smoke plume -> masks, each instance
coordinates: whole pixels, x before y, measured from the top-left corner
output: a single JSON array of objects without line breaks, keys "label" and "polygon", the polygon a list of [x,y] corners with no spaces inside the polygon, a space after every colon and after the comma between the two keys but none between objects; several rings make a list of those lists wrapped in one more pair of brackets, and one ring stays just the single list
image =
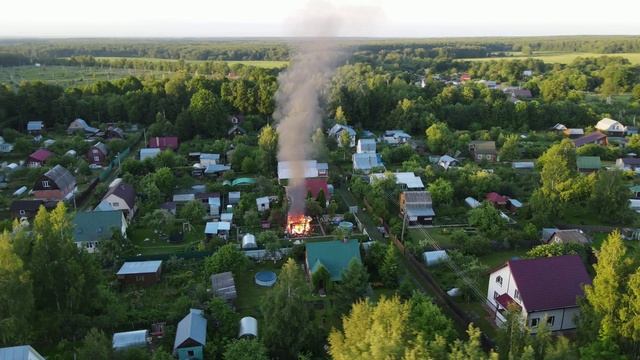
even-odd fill
[{"label": "smoke plume", "polygon": [[291,161],[292,179],[289,180],[289,194],[291,198],[291,205],[290,212],[298,214],[303,214],[306,194],[304,185],[305,173],[304,160],[312,160],[313,148],[311,137],[314,131],[321,126],[322,115],[323,111],[321,104],[321,93],[328,83],[335,69],[339,57],[335,42],[331,36],[335,34],[338,18],[329,16],[319,19],[315,17],[308,25],[314,28],[316,37],[308,38],[298,42],[294,48],[294,54],[286,71],[282,72],[278,78],[279,87],[276,96],[276,110],[274,117],[278,122],[277,128],[279,139],[278,161]]}]

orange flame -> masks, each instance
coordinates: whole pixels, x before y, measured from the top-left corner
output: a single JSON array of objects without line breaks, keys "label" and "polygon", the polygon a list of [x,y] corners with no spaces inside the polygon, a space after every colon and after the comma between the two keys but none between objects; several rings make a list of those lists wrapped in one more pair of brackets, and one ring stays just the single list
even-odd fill
[{"label": "orange flame", "polygon": [[290,235],[296,236],[300,236],[308,234],[311,230],[311,218],[307,216],[303,215],[293,215],[289,214],[287,218],[287,230]]}]

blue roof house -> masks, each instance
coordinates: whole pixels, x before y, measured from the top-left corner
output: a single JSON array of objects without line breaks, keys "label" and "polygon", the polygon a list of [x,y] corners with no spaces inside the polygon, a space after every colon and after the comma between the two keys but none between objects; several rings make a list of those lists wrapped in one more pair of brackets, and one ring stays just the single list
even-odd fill
[{"label": "blue roof house", "polygon": [[206,335],[207,321],[204,315],[204,310],[196,309],[190,309],[190,312],[178,323],[173,350],[174,356],[177,356],[178,360],[203,360],[204,356],[204,347],[206,343]]}]

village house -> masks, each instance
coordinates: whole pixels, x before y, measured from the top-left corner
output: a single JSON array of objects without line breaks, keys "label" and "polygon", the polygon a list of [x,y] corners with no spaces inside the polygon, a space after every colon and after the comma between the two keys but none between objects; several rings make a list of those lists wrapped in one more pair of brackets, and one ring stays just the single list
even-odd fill
[{"label": "village house", "polygon": [[40,206],[44,206],[48,210],[54,209],[57,203],[56,201],[49,202],[45,202],[44,200],[31,199],[26,200],[16,200],[11,203],[10,208],[11,217],[14,219],[26,218],[29,219],[34,218],[38,211]]},{"label": "village house", "polygon": [[354,153],[352,156],[353,170],[361,172],[368,175],[372,170],[377,169],[384,171],[384,165],[379,154],[367,152],[368,153]]},{"label": "village house", "polygon": [[[326,202],[324,205],[328,205],[331,198],[331,194],[329,188],[326,178],[317,178],[313,179],[304,179],[304,185],[305,197],[310,196],[314,199],[318,199],[320,193],[323,193]],[[287,199],[291,202],[291,194],[292,188],[286,185],[285,190],[287,195]]]},{"label": "village house", "polygon": [[[421,178],[417,176],[412,172],[398,172],[389,174],[394,176],[396,183],[402,190],[422,190],[425,188]],[[386,173],[377,173],[369,175],[369,180],[371,184],[379,180],[385,179],[387,175]]]},{"label": "village house", "polygon": [[[352,239],[348,240],[338,240],[318,242],[307,242],[305,245],[306,250],[305,261],[306,270],[311,278],[319,269],[324,268],[329,273],[331,281],[341,281],[343,272],[348,266],[351,260],[354,259],[358,262],[362,263],[360,252],[360,248],[358,240]],[[325,288],[327,284],[320,284],[319,288]]]},{"label": "village house", "polygon": [[532,94],[530,90],[525,88],[515,87],[507,87],[503,89],[503,93],[505,94],[513,100],[523,100],[523,99],[527,100],[532,98]]},{"label": "village house", "polygon": [[347,132],[350,140],[348,146],[352,147],[356,146],[356,137],[357,133],[353,128],[347,125],[336,124],[328,131],[328,135],[336,140],[337,144],[342,147],[341,136],[343,132]]},{"label": "village house", "polygon": [[26,162],[27,166],[31,168],[41,167],[45,164],[47,160],[54,156],[52,152],[46,149],[39,149],[29,155]]},{"label": "village house", "polygon": [[382,137],[382,141],[388,144],[393,145],[406,144],[411,138],[411,136],[405,132],[401,130],[388,130],[383,133]]},{"label": "village house", "polygon": [[489,192],[491,193],[487,193],[485,199],[495,207],[499,208],[503,208],[506,207],[510,197],[501,195],[495,192]]},{"label": "village house", "polygon": [[228,137],[229,136],[236,136],[246,134],[246,130],[242,127],[242,123],[244,122],[244,115],[239,114],[235,114],[228,117],[228,120],[231,124],[231,126],[227,132]]},{"label": "village house", "polygon": [[4,141],[6,140],[1,136],[0,137],[0,153],[9,153],[13,151],[14,145],[13,145]]},{"label": "village house", "polygon": [[34,198],[47,201],[55,200],[57,201],[70,199],[76,188],[76,179],[69,171],[60,165],[57,165],[49,170],[38,179],[34,185],[33,190]]},{"label": "village house", "polygon": [[576,139],[581,137],[584,136],[584,129],[580,128],[568,128],[563,131],[563,135],[571,139]]},{"label": "village house", "polygon": [[126,285],[141,285],[146,286],[154,284],[160,281],[162,262],[161,260],[155,260],[153,261],[148,261],[126,262],[123,264],[116,274],[119,283]]},{"label": "village house", "polygon": [[489,162],[495,162],[497,159],[497,153],[496,146],[494,141],[488,141],[477,140],[469,142],[468,147],[469,151],[473,158],[477,162],[481,162],[485,160]]},{"label": "village house", "polygon": [[558,123],[555,124],[555,125],[550,128],[549,129],[549,130],[554,131],[561,133],[568,129],[567,128],[564,124]]},{"label": "village house", "polygon": [[576,318],[579,313],[577,298],[583,296],[583,286],[592,282],[579,256],[575,255],[564,256],[511,260],[490,273],[487,297],[487,305],[492,309],[496,324],[501,326],[506,320],[505,313],[510,306],[514,307],[521,313],[526,325],[535,333],[540,323],[545,317],[551,331],[558,331],[576,329]]},{"label": "village house", "polygon": [[615,120],[608,118],[604,118],[596,123],[595,129],[606,134],[606,135],[616,137],[623,137],[626,131],[626,127],[619,122]]},{"label": "village house", "polygon": [[206,344],[207,320],[204,314],[204,310],[196,309],[190,309],[190,311],[178,324],[173,349],[173,354],[180,360],[204,360],[204,348]]},{"label": "village house", "polygon": [[580,147],[588,144],[592,144],[604,146],[608,145],[608,139],[606,135],[598,131],[596,131],[586,135],[573,140],[575,146]]},{"label": "village house", "polygon": [[29,121],[27,124],[26,129],[27,127],[27,133],[34,136],[41,135],[44,129],[44,125],[43,121]]},{"label": "village house", "polygon": [[98,142],[91,147],[88,151],[86,156],[89,164],[98,165],[102,166],[107,162],[108,150],[107,146],[103,142]]},{"label": "village house", "polygon": [[640,158],[630,157],[626,157],[624,158],[617,158],[615,166],[619,169],[625,171],[631,171],[638,172],[639,169],[640,171]]},{"label": "village house", "polygon": [[105,134],[105,138],[108,139],[124,139],[125,137],[124,130],[118,127],[113,126],[109,126],[106,131]]},{"label": "village house", "polygon": [[547,238],[542,240],[546,243],[550,243],[565,244],[574,243],[584,245],[589,244],[591,241],[587,237],[583,231],[578,229],[568,229],[564,230],[556,229]]},{"label": "village house", "polygon": [[103,196],[102,200],[96,209],[98,212],[98,208],[110,210],[122,210],[129,221],[132,219],[137,209],[136,204],[136,193],[134,187],[122,181],[122,179],[115,179],[109,186],[107,193]]},{"label": "village house", "polygon": [[431,225],[435,216],[430,192],[424,191],[406,191],[401,193],[400,194],[400,213],[409,226],[424,225]]},{"label": "village house", "polygon": [[208,222],[206,223],[204,232],[206,237],[209,238],[216,236],[226,240],[228,236],[229,232],[231,228],[231,223],[224,221],[215,221],[213,222]]},{"label": "village house", "polygon": [[45,360],[45,358],[38,353],[34,348],[29,345],[19,345],[21,346],[16,346],[0,348],[0,360]]},{"label": "village house", "polygon": [[357,148],[356,152],[359,153],[376,153],[376,143],[375,139],[359,139],[357,143]]},{"label": "village house", "polygon": [[577,170],[582,173],[589,173],[594,172],[600,170],[602,166],[601,161],[599,156],[577,156],[576,158]]},{"label": "village house", "polygon": [[455,167],[460,165],[460,162],[456,159],[455,158],[448,155],[444,155],[439,158],[437,163],[438,165],[446,170],[450,168]]},{"label": "village house", "polygon": [[74,232],[74,241],[79,248],[84,249],[90,253],[96,252],[101,241],[110,239],[116,231],[125,238],[127,237],[127,224],[123,212],[115,211],[83,212],[77,212],[73,218]]},{"label": "village house", "polygon": [[148,144],[148,148],[157,148],[163,151],[167,150],[171,150],[175,152],[179,146],[179,141],[177,137],[170,136],[168,137],[153,137],[149,140]]},{"label": "village house", "polygon": [[71,135],[72,134],[81,133],[86,136],[98,134],[96,133],[100,132],[98,128],[92,127],[83,119],[77,118],[70,123],[67,129],[67,133]]},{"label": "village house", "polygon": [[299,162],[289,161],[278,161],[278,179],[280,184],[285,184],[289,180],[293,178],[293,168],[296,166],[300,166],[303,171],[304,177],[308,179],[313,178],[328,178],[328,163],[320,163],[315,160],[304,160]]}]

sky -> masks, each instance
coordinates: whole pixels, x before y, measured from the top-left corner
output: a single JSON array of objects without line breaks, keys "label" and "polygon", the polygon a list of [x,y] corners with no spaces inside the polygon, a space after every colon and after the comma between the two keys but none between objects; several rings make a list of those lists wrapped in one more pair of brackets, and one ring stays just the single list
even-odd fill
[{"label": "sky", "polygon": [[317,28],[322,28],[321,35],[361,37],[436,37],[459,36],[577,35],[581,34],[640,35],[640,2],[631,0],[540,0],[527,2],[514,0],[339,0],[117,0],[102,1],[80,0],[8,0],[0,4],[0,37],[269,37],[319,35]]}]

